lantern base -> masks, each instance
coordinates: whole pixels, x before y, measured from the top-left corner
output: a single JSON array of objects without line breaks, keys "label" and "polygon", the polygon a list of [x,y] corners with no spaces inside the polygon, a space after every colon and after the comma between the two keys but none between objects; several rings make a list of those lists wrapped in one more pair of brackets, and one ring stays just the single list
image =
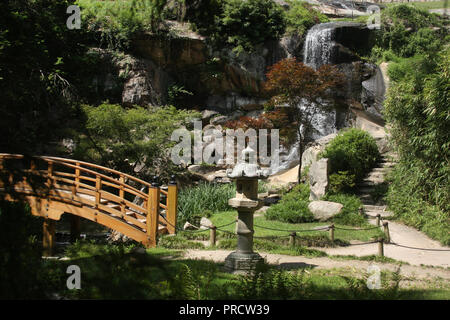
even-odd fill
[{"label": "lantern base", "polygon": [[232,252],[226,257],[225,262],[225,271],[233,273],[248,273],[255,270],[259,264],[264,264],[264,259],[257,253],[246,253]]}]

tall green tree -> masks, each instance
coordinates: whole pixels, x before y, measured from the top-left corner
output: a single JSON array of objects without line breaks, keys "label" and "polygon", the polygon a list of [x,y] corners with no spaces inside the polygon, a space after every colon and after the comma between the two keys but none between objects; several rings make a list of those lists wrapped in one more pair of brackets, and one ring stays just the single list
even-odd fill
[{"label": "tall green tree", "polygon": [[66,12],[67,8],[74,1],[28,0],[18,1],[6,0],[0,3],[0,90],[2,94],[0,112],[0,151],[5,152],[30,153],[47,153],[51,142],[57,141],[71,122],[72,108],[72,103],[76,98],[77,92],[74,85],[77,66],[85,47],[82,43],[83,35],[83,30],[69,30],[65,22],[69,16]]}]

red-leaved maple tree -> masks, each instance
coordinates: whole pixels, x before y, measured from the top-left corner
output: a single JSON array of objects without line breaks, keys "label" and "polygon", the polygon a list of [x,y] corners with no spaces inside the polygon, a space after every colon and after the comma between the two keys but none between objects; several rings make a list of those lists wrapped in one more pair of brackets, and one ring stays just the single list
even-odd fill
[{"label": "red-leaved maple tree", "polygon": [[[267,80],[264,84],[264,89],[271,98],[269,102],[275,109],[283,107],[290,108],[284,112],[289,114],[291,122],[297,128],[298,136],[298,153],[300,161],[298,178],[300,182],[302,161],[301,157],[313,129],[311,122],[313,115],[325,109],[331,109],[335,103],[336,90],[340,89],[344,82],[344,77],[335,66],[325,65],[316,70],[298,61],[293,57],[282,60],[270,67],[266,75]],[[301,104],[302,108],[298,108]]]}]

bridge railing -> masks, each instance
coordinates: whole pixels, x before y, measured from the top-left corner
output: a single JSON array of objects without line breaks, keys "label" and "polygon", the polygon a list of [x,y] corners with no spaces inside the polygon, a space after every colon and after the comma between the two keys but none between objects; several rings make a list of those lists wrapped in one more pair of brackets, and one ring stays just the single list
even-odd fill
[{"label": "bridge railing", "polygon": [[[15,190],[20,190],[24,193],[36,193],[53,198],[57,198],[85,204],[123,220],[147,233],[147,241],[149,246],[155,245],[157,232],[164,232],[175,233],[177,211],[177,187],[173,177],[166,190],[161,189],[156,182],[150,183],[122,172],[87,162],[62,158],[41,156],[27,157],[15,154],[0,154],[0,170],[10,175],[8,179],[9,183],[13,185]],[[32,179],[41,178],[37,186],[33,186]],[[17,179],[17,171],[24,175],[21,179]],[[110,226],[114,230],[114,225]]]}]

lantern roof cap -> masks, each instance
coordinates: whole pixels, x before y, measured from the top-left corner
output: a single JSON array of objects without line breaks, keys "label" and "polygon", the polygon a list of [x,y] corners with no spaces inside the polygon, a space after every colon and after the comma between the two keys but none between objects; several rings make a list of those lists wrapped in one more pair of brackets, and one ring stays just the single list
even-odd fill
[{"label": "lantern roof cap", "polygon": [[269,173],[269,169],[261,169],[259,165],[256,162],[257,157],[256,156],[256,152],[249,146],[242,151],[241,156],[238,160],[238,162],[233,169],[227,169],[227,176],[230,178],[259,178],[264,179],[268,177]]}]

